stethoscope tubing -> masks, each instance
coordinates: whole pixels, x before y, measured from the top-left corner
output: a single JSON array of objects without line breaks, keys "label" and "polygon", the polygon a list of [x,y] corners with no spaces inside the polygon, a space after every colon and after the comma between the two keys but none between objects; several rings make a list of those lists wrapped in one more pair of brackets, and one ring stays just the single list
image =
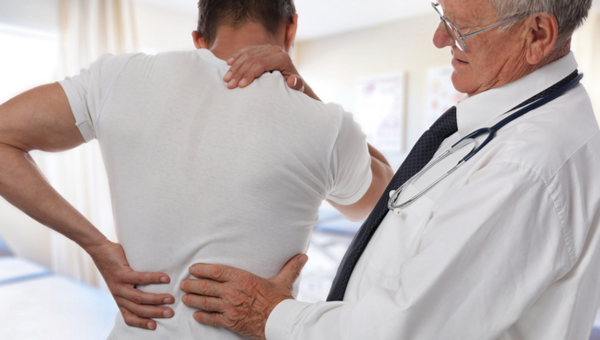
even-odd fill
[{"label": "stethoscope tubing", "polygon": [[[583,77],[583,74],[578,74],[575,78],[570,81],[557,90],[532,103],[529,104],[510,115],[491,127],[478,129],[461,139],[448,150],[413,176],[396,190],[391,190],[389,193],[390,198],[388,202],[388,208],[393,211],[398,215],[402,213],[401,209],[411,204],[421,197],[437,184],[454,172],[461,166],[473,157],[490,142],[501,128],[525,114],[546,104],[561,96],[570,89],[579,83]],[[471,143],[476,143],[475,138],[487,133],[488,136],[481,145],[476,147],[464,157],[452,168],[424,189],[406,201],[400,204],[394,203],[406,187],[427,171],[457,150]]]},{"label": "stethoscope tubing", "polygon": [[492,140],[500,129],[509,123],[519,118],[525,114],[546,104],[563,95],[567,91],[579,83],[583,77],[583,74],[578,74],[578,76],[557,90],[546,96],[522,108],[499,122],[492,127],[479,129],[471,133],[452,146],[455,146],[465,139],[474,139],[483,134],[488,133],[488,136],[482,144],[462,159],[466,162],[476,154]]}]

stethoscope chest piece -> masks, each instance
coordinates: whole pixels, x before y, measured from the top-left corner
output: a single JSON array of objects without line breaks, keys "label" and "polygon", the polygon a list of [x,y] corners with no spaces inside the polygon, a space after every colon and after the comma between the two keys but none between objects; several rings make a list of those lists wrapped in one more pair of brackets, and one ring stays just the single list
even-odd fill
[{"label": "stethoscope chest piece", "polygon": [[452,168],[432,183],[412,197],[402,202],[398,202],[400,196],[406,187],[416,181],[424,173],[451,155],[466,147],[465,158],[469,155],[476,149],[477,143],[473,138],[464,138],[458,142],[436,159],[431,162],[396,190],[390,190],[389,195],[388,208],[397,216],[401,216],[403,213],[403,209],[411,204],[422,196],[438,183],[458,169],[465,162],[464,158],[461,160]]}]

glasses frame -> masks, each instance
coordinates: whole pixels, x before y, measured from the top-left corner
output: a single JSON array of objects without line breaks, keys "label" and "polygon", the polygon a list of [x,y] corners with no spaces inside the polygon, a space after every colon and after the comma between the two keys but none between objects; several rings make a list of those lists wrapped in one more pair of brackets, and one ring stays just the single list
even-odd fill
[{"label": "glasses frame", "polygon": [[[432,2],[431,4],[433,8],[438,14],[440,17],[440,19],[444,24],[446,30],[451,39],[453,40],[456,47],[463,52],[466,52],[467,50],[466,44],[464,40],[465,39],[490,29],[525,16],[530,13],[524,13],[510,18],[502,21],[490,26],[476,31],[463,36],[460,32],[458,28],[447,19],[443,15],[437,7],[441,4]],[[457,33],[460,43],[451,32],[451,29]]]}]

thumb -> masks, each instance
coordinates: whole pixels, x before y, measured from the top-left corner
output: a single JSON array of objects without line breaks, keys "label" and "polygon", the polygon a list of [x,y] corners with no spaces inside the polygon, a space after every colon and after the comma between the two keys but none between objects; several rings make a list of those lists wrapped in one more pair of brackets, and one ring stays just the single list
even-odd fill
[{"label": "thumb", "polygon": [[274,279],[278,282],[287,286],[292,286],[300,274],[302,269],[308,260],[308,256],[304,254],[299,254],[294,257],[287,262],[280,272]]},{"label": "thumb", "polygon": [[296,75],[292,75],[287,78],[287,85],[291,88],[298,91],[303,92],[305,87],[304,81],[300,76]]}]

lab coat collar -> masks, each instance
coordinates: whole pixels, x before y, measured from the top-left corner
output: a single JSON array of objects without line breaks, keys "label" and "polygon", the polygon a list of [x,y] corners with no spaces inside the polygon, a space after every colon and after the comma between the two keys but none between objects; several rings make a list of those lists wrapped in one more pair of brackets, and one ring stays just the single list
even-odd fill
[{"label": "lab coat collar", "polygon": [[513,82],[498,88],[492,89],[462,100],[456,105],[457,109],[457,123],[459,135],[463,137],[479,128],[485,127],[487,123],[502,115],[521,103],[554,84],[560,81],[566,77],[576,69],[578,65],[572,51],[569,54]]}]

